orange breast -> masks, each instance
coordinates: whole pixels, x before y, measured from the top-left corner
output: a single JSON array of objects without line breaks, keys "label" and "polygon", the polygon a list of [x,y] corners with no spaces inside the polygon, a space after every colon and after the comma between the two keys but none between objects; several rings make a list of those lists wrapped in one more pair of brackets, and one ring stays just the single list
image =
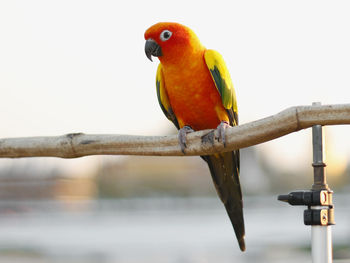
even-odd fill
[{"label": "orange breast", "polygon": [[194,63],[193,59],[190,64],[174,67],[163,67],[164,78],[169,100],[181,128],[186,125],[191,126],[194,130],[211,129],[216,128],[222,120],[229,121],[227,113],[222,104],[220,94],[216,88],[208,69],[203,58],[198,60]]}]

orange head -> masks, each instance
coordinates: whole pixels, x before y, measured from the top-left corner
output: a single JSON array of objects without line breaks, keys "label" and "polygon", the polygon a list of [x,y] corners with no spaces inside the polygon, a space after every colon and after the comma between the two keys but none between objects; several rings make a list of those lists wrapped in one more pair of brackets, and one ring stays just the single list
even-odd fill
[{"label": "orange head", "polygon": [[162,63],[176,63],[182,60],[190,55],[194,53],[203,51],[204,49],[199,40],[192,30],[185,26],[178,23],[168,22],[162,22],[156,24],[152,26],[146,31],[144,36],[146,40],[145,49],[146,56],[152,61],[152,56],[158,57]]}]

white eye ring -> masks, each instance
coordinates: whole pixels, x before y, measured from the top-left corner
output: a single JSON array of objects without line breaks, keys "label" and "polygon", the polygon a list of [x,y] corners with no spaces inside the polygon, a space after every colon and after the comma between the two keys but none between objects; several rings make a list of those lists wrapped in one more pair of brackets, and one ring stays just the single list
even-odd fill
[{"label": "white eye ring", "polygon": [[160,35],[160,39],[163,41],[167,41],[172,36],[172,32],[168,30],[164,30]]}]

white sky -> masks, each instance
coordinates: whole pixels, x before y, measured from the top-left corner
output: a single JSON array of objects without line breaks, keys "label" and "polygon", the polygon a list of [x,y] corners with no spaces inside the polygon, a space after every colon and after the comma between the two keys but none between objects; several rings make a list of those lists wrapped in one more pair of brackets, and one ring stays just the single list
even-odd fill
[{"label": "white sky", "polygon": [[[164,134],[170,125],[159,108],[155,91],[155,75],[157,63],[151,63],[144,55],[144,31],[153,24],[160,21],[175,21],[185,24],[193,29],[206,47],[218,50],[223,56],[229,68],[237,93],[240,121],[244,123],[274,114],[290,106],[310,104],[315,101],[320,101],[324,104],[350,103],[350,1],[344,1],[196,1],[168,1],[164,0],[148,1],[62,1],[34,0],[28,1],[0,0],[0,137],[36,136],[41,135],[59,135],[72,132],[155,135]],[[302,132],[262,145],[271,159],[286,165],[305,162],[305,157],[310,155],[310,132]],[[335,152],[343,157],[350,156],[349,127],[331,127],[328,131]]]}]

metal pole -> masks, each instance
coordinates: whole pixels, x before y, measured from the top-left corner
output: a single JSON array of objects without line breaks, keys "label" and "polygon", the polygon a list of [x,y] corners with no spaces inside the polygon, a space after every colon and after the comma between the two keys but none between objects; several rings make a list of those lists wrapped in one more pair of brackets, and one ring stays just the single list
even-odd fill
[{"label": "metal pole", "polygon": [[323,161],[323,141],[322,126],[320,125],[316,125],[312,127],[312,131],[313,153],[313,162],[312,166],[314,167],[314,183],[312,187],[312,190],[328,190],[328,186],[326,180],[326,175],[324,169],[326,165]]},{"label": "metal pole", "polygon": [[[331,225],[311,225],[312,245],[312,263],[332,263],[332,246]],[[323,142],[322,125],[316,125],[312,127],[313,149],[313,164],[314,170],[314,183],[311,190],[325,190],[330,191],[327,184],[326,180],[326,176],[324,168],[326,166],[323,160]],[[326,209],[329,207],[319,206],[314,206],[310,209]],[[328,220],[328,214],[320,215]],[[321,103],[313,103],[313,105],[318,105]],[[324,196],[327,198],[327,195]]]},{"label": "metal pole", "polygon": [[[334,207],[332,201],[332,191],[327,184],[326,175],[324,167],[326,166],[323,160],[323,144],[322,125],[314,125],[312,128],[313,155],[314,179],[314,183],[311,190],[305,191],[294,191],[287,194],[279,195],[278,200],[289,203],[289,204],[294,206],[299,205],[307,206],[309,208],[304,211],[304,225],[311,225],[311,231],[312,263],[332,263],[332,246],[331,225],[335,224],[334,219]],[[313,105],[320,105],[320,103],[313,103]]]},{"label": "metal pole", "polygon": [[[304,210],[304,224],[311,227],[311,239],[312,261],[314,263],[332,263],[332,236],[331,225],[335,224],[334,220],[333,191],[328,187],[326,174],[324,168],[326,165],[323,161],[323,146],[322,125],[314,125],[312,128],[312,137],[313,159],[312,165],[314,168],[314,183],[311,190],[307,191],[295,191],[288,194],[279,195],[277,200],[289,203],[291,205],[303,205],[308,207],[308,209]],[[311,105],[319,105],[322,103],[314,103]]]},{"label": "metal pole", "polygon": [[315,263],[331,263],[332,261],[332,241],[331,226],[312,226],[311,229],[311,233],[312,241],[311,239],[312,251],[312,262]]}]

